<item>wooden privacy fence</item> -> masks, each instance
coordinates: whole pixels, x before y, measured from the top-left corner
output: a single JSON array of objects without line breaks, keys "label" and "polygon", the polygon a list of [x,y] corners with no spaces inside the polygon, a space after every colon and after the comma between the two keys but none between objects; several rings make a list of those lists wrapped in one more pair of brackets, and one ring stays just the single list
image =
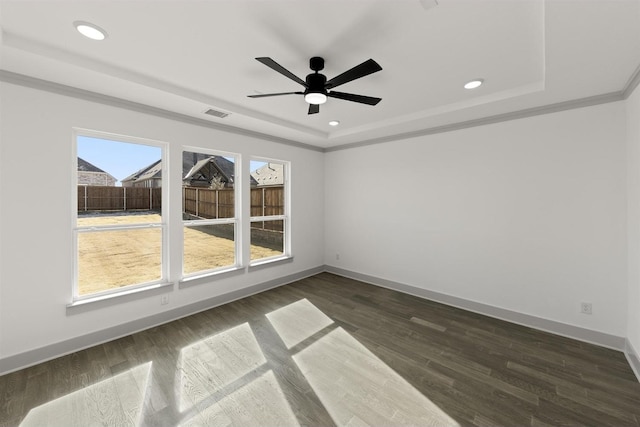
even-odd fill
[{"label": "wooden privacy fence", "polygon": [[211,219],[226,218],[234,218],[234,208],[235,202],[233,189],[214,189],[191,187],[183,187],[183,212],[201,218]]},{"label": "wooden privacy fence", "polygon": [[[261,216],[284,215],[284,186],[274,186],[272,187],[253,188],[251,191],[251,217]],[[277,220],[273,221],[266,221],[252,222],[251,227],[255,229],[271,230],[281,232],[284,230],[284,224],[282,220]]]},{"label": "wooden privacy fence", "polygon": [[[161,210],[161,188],[124,187],[102,186],[89,186],[79,185],[78,190],[78,212],[91,211]],[[201,218],[211,219],[226,218],[233,218],[235,202],[233,189],[214,189],[190,187],[183,187],[183,212]],[[284,186],[271,186],[273,187],[251,188],[251,217],[263,216],[284,215]],[[283,220],[252,222],[252,228],[256,228],[277,231],[283,231]]]},{"label": "wooden privacy fence", "polygon": [[[183,207],[185,213],[201,218],[213,219],[234,217],[234,189],[213,189],[190,187],[183,187]],[[272,186],[274,187],[255,188],[251,189],[251,217],[278,215],[284,215],[284,186]],[[283,221],[266,221],[252,222],[252,228],[279,231],[283,231]]]},{"label": "wooden privacy fence", "polygon": [[77,194],[78,204],[78,212],[87,211],[116,211],[139,210],[161,210],[161,188],[125,187],[103,186],[91,186],[79,185]]}]

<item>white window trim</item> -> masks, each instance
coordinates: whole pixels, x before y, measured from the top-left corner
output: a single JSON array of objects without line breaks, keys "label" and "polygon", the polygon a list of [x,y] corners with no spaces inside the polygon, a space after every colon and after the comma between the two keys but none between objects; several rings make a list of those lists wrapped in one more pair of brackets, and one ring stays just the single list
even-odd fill
[{"label": "white window trim", "polygon": [[[284,227],[283,254],[251,261],[249,256],[249,271],[255,270],[259,267],[275,264],[279,264],[293,259],[291,239],[291,163],[288,161],[270,158],[252,156],[249,162],[253,161],[279,163],[283,165],[284,181],[284,194],[285,202],[283,215],[259,216],[250,216],[248,228],[250,233],[251,222],[255,222],[279,220],[283,220]],[[250,234],[249,235],[249,246],[250,244]]]},{"label": "white window trim", "polygon": [[[169,165],[167,155],[169,144],[165,142],[144,138],[74,127],[72,131],[72,187],[71,194],[76,194],[78,183],[77,158],[77,138],[81,136],[111,140],[118,142],[147,145],[161,148],[162,175],[161,180],[163,182],[162,191],[161,223],[149,223],[133,224],[129,226],[116,225],[110,226],[99,226],[77,227],[77,197],[72,197],[71,221],[72,235],[73,258],[72,302],[66,306],[69,308],[106,300],[155,290],[161,287],[174,286],[168,281],[169,261],[168,223],[169,213],[169,194],[168,175]],[[152,228],[161,228],[161,279],[154,281],[129,285],[121,288],[94,293],[87,295],[79,295],[78,282],[78,233],[89,232],[98,232],[108,230],[119,230],[143,228]]]},{"label": "white window trim", "polygon": [[[234,159],[234,218],[226,218],[195,220],[183,220],[181,233],[183,237],[181,255],[181,275],[180,284],[194,283],[202,278],[225,277],[231,272],[235,272],[244,268],[242,253],[242,232],[241,221],[242,195],[243,176],[242,169],[242,159],[241,154],[237,153],[209,149],[193,146],[182,146],[180,153],[180,162],[185,152],[192,152],[214,156],[231,157]],[[235,263],[231,265],[188,273],[184,272],[184,227],[208,225],[221,225],[224,224],[234,224],[234,255]],[[181,215],[184,209],[183,200],[180,207]],[[181,176],[181,181],[185,177]]]}]

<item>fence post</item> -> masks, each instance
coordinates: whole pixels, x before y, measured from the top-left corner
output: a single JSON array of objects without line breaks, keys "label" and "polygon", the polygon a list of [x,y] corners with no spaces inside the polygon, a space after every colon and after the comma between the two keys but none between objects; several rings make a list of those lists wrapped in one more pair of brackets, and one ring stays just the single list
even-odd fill
[{"label": "fence post", "polygon": [[87,211],[87,198],[88,200],[87,191],[87,185],[85,185],[84,188],[84,210]]},{"label": "fence post", "polygon": [[199,216],[199,190],[200,189],[196,188],[196,194],[195,199],[196,203],[196,207],[195,212],[196,210],[196,216]]},{"label": "fence post", "polygon": [[150,202],[150,206],[149,210],[153,210],[153,195],[152,197],[153,191],[153,187],[151,187],[149,188]]},{"label": "fence post", "polygon": [[219,217],[219,191],[217,188],[215,191],[215,204],[216,202],[215,218],[218,219]]},{"label": "fence post", "polygon": [[127,211],[126,210],[126,187],[123,187],[123,210]]}]

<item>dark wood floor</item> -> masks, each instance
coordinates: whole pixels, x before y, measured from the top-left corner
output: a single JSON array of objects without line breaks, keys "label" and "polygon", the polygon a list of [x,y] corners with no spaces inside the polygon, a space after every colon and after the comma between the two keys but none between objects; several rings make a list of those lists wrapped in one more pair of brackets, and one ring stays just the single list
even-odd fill
[{"label": "dark wood floor", "polygon": [[622,353],[516,325],[325,273],[102,345],[0,377],[0,426],[140,425],[145,426],[202,425],[273,425],[346,426],[411,425],[542,426],[551,425],[640,426],[640,387]]}]

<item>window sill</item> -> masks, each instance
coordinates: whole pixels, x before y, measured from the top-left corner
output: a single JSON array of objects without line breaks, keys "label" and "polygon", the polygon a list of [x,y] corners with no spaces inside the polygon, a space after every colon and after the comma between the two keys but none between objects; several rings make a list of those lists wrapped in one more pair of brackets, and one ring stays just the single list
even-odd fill
[{"label": "window sill", "polygon": [[226,278],[244,273],[245,267],[232,267],[226,269],[209,272],[204,274],[186,277],[179,281],[179,289],[182,289],[196,285],[205,284],[212,280],[217,280]]},{"label": "window sill", "polygon": [[265,259],[263,260],[259,260],[256,262],[249,265],[248,271],[254,271],[262,269],[268,267],[293,262],[294,256],[281,256],[281,257]]},{"label": "window sill", "polygon": [[148,297],[162,294],[173,291],[174,283],[169,282],[165,283],[161,283],[140,287],[106,295],[102,295],[94,297],[89,297],[74,301],[66,306],[67,315],[80,313],[96,309],[119,304],[126,302]]}]

